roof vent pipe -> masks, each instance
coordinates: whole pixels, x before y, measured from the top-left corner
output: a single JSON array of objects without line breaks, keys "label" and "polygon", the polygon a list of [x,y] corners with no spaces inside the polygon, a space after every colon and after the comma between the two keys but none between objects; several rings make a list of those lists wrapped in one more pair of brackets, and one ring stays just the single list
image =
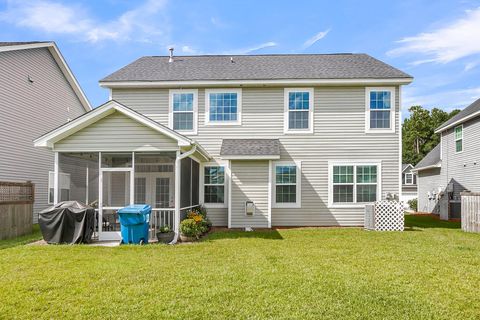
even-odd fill
[{"label": "roof vent pipe", "polygon": [[174,61],[173,58],[173,54],[174,48],[172,47],[170,47],[168,48],[169,52],[169,61],[170,63]]}]

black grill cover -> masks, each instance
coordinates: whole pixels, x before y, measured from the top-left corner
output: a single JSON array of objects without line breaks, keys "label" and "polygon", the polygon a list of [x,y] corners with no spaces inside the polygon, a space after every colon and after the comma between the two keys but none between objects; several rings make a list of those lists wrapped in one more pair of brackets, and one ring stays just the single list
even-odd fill
[{"label": "black grill cover", "polygon": [[94,230],[95,214],[95,209],[77,201],[65,201],[57,204],[44,210],[39,213],[39,224],[44,239],[47,243],[54,244],[58,244],[62,243],[66,244],[89,243],[91,239]]}]

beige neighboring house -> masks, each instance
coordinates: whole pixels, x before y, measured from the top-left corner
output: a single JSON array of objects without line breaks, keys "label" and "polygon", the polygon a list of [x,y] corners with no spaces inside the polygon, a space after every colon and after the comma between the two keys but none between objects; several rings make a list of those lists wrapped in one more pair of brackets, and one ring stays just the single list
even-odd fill
[{"label": "beige neighboring house", "polygon": [[[37,213],[53,202],[53,187],[52,180],[54,168],[54,154],[51,150],[35,148],[31,142],[42,134],[78,117],[91,109],[89,102],[54,42],[0,42],[0,181],[24,182],[28,180],[32,181],[35,185],[34,223],[37,219]],[[66,186],[69,181],[63,181]]]},{"label": "beige neighboring house", "polygon": [[202,204],[208,209],[208,215],[214,225],[232,228],[267,228],[281,226],[363,226],[365,205],[392,195],[400,197],[402,188],[400,106],[402,86],[412,82],[411,76],[366,54],[248,55],[150,56],[141,58],[101,80],[100,85],[110,91],[111,100],[83,116],[48,133],[35,141],[36,146],[56,151],[56,164],[54,201],[64,200],[60,186],[62,175],[69,174],[75,180],[83,183],[76,192],[70,192],[69,198],[85,202],[98,201],[100,239],[120,239],[116,210],[128,204],[147,203],[153,206],[152,225],[170,224],[178,232],[179,221],[189,208]]}]

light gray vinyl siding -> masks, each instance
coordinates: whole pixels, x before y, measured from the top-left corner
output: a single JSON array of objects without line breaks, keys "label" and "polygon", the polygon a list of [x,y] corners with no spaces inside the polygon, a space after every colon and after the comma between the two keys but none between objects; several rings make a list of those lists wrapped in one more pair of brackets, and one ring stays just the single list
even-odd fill
[{"label": "light gray vinyl siding", "polygon": [[453,178],[459,188],[454,188],[455,196],[458,197],[462,188],[467,189],[473,192],[480,192],[480,117],[463,123],[463,152],[459,153],[455,153],[455,147],[454,128],[450,129],[443,133],[441,155],[442,153],[442,167],[441,174],[442,184],[447,185]]},{"label": "light gray vinyl siding", "polygon": [[[48,131],[59,126],[64,123],[83,114],[85,110],[47,48],[34,49],[0,52],[0,181],[21,181],[31,180],[35,185],[34,221],[37,222],[37,213],[48,206],[48,172],[53,171],[54,163],[54,157],[52,152],[46,149],[34,148],[33,140]],[[32,83],[28,81],[28,75],[33,79]]]},{"label": "light gray vinyl siding", "polygon": [[[358,86],[346,87],[314,87],[314,134],[284,134],[284,87],[242,88],[242,125],[217,126],[205,125],[205,89],[198,88],[198,134],[188,136],[199,142],[213,157],[219,159],[222,138],[279,138],[281,146],[281,160],[302,160],[302,192],[301,197],[302,207],[293,209],[272,209],[272,226],[302,226],[342,225],[350,226],[363,224],[364,208],[337,209],[328,208],[328,160],[382,161],[382,199],[388,192],[398,194],[400,185],[398,100],[400,90],[396,87],[395,107],[396,111],[395,133],[365,133],[365,87]],[[113,89],[113,99],[149,116],[163,124],[168,125],[168,89]]]},{"label": "light gray vinyl siding", "polygon": [[171,151],[179,148],[176,141],[126,116],[119,112],[115,112],[109,115],[93,124],[58,142],[54,146],[55,151],[60,151],[64,152],[73,151]]},{"label": "light gray vinyl siding", "polygon": [[431,169],[418,171],[418,211],[430,213],[434,212],[437,203],[437,199],[429,199],[428,194],[438,193],[439,186],[443,191],[446,186],[447,185],[441,182],[440,168],[435,168]]},{"label": "light gray vinyl siding", "polygon": [[[269,161],[232,161],[231,164],[231,185],[232,189],[231,196],[231,228],[238,228],[251,227],[264,228],[268,227],[268,193],[269,171]],[[252,216],[245,216],[245,203],[247,200],[255,202],[255,214]]]}]

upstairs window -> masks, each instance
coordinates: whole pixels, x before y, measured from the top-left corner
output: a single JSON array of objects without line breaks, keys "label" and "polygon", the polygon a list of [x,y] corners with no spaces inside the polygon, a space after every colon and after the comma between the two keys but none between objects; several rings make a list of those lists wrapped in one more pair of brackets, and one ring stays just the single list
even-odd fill
[{"label": "upstairs window", "polygon": [[455,127],[454,131],[455,139],[455,149],[456,153],[459,153],[463,151],[463,125],[461,125],[456,127]]},{"label": "upstairs window", "polygon": [[393,89],[385,88],[367,88],[366,94],[367,106],[366,126],[367,132],[394,132],[395,119],[394,96],[395,93]]},{"label": "upstairs window", "polygon": [[206,90],[206,118],[205,120],[206,124],[214,125],[231,124],[241,124],[241,90],[235,89],[230,89],[226,90]]},{"label": "upstairs window", "polygon": [[313,89],[307,89],[285,89],[285,132],[294,133],[309,133],[313,132]]},{"label": "upstairs window", "polygon": [[197,128],[197,91],[171,90],[170,93],[170,113],[169,120],[170,128],[177,131],[184,133],[196,134]]}]

